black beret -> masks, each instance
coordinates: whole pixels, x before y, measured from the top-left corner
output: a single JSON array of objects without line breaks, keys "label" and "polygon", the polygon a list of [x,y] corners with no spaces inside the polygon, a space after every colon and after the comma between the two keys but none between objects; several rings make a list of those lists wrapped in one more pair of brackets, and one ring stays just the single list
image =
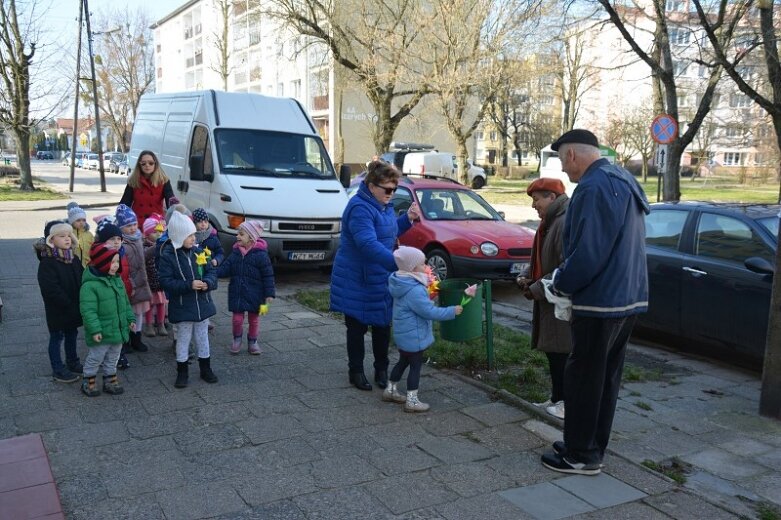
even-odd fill
[{"label": "black beret", "polygon": [[575,143],[590,145],[595,147],[599,147],[598,138],[591,132],[584,129],[573,129],[560,136],[551,146],[552,150],[557,151],[562,144]]}]

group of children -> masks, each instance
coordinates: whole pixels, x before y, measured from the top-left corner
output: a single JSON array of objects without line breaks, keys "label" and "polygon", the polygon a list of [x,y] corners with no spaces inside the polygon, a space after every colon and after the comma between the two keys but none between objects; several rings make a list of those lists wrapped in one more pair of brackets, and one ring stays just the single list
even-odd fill
[{"label": "group of children", "polygon": [[[201,379],[211,384],[219,381],[210,366],[209,319],[217,312],[211,293],[217,288],[218,278],[229,277],[228,308],[233,313],[231,355],[241,352],[244,315],[248,318],[247,347],[252,356],[262,353],[258,341],[260,308],[275,298],[274,275],[260,221],[246,221],[241,224],[231,252],[226,256],[203,208],[191,211],[174,199],[166,215],[146,218],[141,225],[132,209],[120,203],[114,215],[98,216],[95,237],[89,231],[84,210],[72,202],[68,207],[68,220],[46,223],[45,236],[34,245],[39,259],[38,280],[46,310],[47,323],[50,333],[49,354],[54,380],[74,383],[82,373],[82,392],[90,397],[100,395],[96,380],[102,366],[104,393],[120,394],[124,391],[117,377],[117,369],[129,366],[123,350],[148,351],[140,336],[168,336],[165,317],[174,325],[177,372],[174,388],[188,386],[188,354],[191,340],[196,346]],[[433,343],[432,321],[450,320],[462,312],[462,306],[438,307],[430,300],[424,252],[402,245],[394,253],[398,270],[389,277],[389,290],[394,299],[393,332],[400,355],[381,398],[385,401],[403,403],[406,412],[425,412],[430,407],[416,397],[425,350]],[[89,353],[82,367],[76,347],[77,329],[83,324]],[[406,396],[398,391],[397,385],[409,367]],[[60,345],[64,342],[65,364],[61,360]]]},{"label": "group of children", "polygon": [[[246,221],[241,224],[232,251],[226,256],[203,208],[191,212],[173,199],[166,216],[152,215],[141,222],[130,207],[120,204],[113,215],[104,215],[94,218],[97,225],[94,237],[89,229],[85,211],[75,203],[68,204],[67,220],[48,222],[43,237],[33,245],[39,260],[38,281],[44,302],[50,338],[48,350],[54,381],[65,382],[82,380],[81,391],[90,398],[101,394],[96,378],[103,369],[102,391],[109,394],[120,394],[124,391],[117,377],[117,370],[130,366],[125,353],[130,349],[140,352],[149,351],[141,336],[167,336],[166,317],[174,330],[177,367],[175,388],[185,388],[188,383],[188,357],[190,342],[194,342],[197,352],[201,380],[215,384],[218,380],[211,368],[209,339],[210,319],[217,311],[210,291],[217,289],[217,277],[230,277],[228,307],[233,314],[233,340],[229,351],[234,354],[241,352],[244,312],[249,316],[248,351],[254,355],[262,353],[258,343],[260,305],[269,305],[275,296],[274,274],[259,221]],[[77,329],[84,325],[88,354],[82,366],[77,351]],[[65,360],[63,364],[60,348],[64,342]]]}]

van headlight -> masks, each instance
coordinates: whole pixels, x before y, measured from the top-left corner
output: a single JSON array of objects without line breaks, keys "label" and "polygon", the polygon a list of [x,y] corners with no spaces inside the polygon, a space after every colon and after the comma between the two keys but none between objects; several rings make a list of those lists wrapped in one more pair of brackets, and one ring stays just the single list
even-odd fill
[{"label": "van headlight", "polygon": [[499,253],[499,249],[497,245],[491,242],[485,242],[480,245],[480,249],[483,254],[490,257],[495,256]]},{"label": "van headlight", "polygon": [[264,232],[268,233],[272,231],[271,230],[272,223],[271,219],[257,219],[261,224],[263,228]]}]

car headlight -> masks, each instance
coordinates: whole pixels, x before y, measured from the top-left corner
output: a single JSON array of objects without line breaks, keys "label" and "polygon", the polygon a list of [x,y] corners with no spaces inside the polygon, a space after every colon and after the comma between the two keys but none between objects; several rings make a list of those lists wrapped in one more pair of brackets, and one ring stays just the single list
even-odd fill
[{"label": "car headlight", "polygon": [[480,249],[483,254],[487,256],[495,256],[499,253],[499,249],[497,245],[493,243],[489,242],[485,242],[480,245]]}]

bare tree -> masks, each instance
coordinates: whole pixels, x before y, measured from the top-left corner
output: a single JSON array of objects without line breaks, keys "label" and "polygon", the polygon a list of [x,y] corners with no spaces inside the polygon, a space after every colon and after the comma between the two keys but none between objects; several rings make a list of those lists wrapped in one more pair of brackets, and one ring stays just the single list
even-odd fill
[{"label": "bare tree", "polygon": [[[682,73],[688,63],[706,60],[710,53],[710,46],[701,46],[697,49],[698,57],[694,59],[678,56],[673,52],[670,41],[670,30],[679,23],[690,23],[687,13],[674,12],[668,13],[665,0],[652,0],[649,13],[634,4],[628,6],[614,5],[611,0],[598,0],[607,13],[610,20],[636,55],[649,66],[653,77],[658,78],[664,98],[664,111],[679,122],[678,91]],[[688,123],[684,132],[678,134],[675,140],[669,144],[668,155],[669,168],[664,173],[663,200],[680,200],[680,160],[684,150],[692,141],[704,119],[710,110],[716,87],[722,73],[720,64],[712,67],[702,88],[694,117]],[[638,41],[633,33],[642,32],[637,30],[638,24],[650,20],[654,25],[654,38],[652,50],[648,51]],[[720,47],[731,41],[736,22],[724,25],[716,38]],[[674,19],[669,16],[675,15]]]},{"label": "bare tree", "polygon": [[589,90],[597,86],[599,70],[588,61],[585,55],[586,44],[584,32],[594,30],[589,24],[578,30],[568,29],[562,36],[562,42],[554,62],[558,71],[559,80],[558,84],[563,108],[561,131],[563,133],[574,128],[580,108],[582,96]]},{"label": "bare tree", "polygon": [[[777,31],[774,16],[775,1],[769,0],[740,0],[736,2],[720,0],[711,11],[698,0],[692,0],[702,27],[713,50],[713,68],[722,68],[738,88],[769,114],[774,128],[777,147],[781,150],[781,64],[779,60]],[[773,279],[768,334],[766,343],[759,411],[763,415],[781,419],[781,276],[775,275]],[[766,81],[754,82],[744,70],[740,70],[741,63],[760,53],[768,75]],[[728,46],[720,36],[723,32],[733,32],[740,23],[744,32],[737,46]],[[781,273],[781,257],[776,250],[775,273]],[[756,19],[747,15],[754,6],[758,12],[759,23],[757,28]],[[777,168],[781,179],[781,162]],[[781,202],[781,188],[778,196]]]},{"label": "bare tree", "polygon": [[[246,32],[243,36],[250,45],[251,31],[259,31],[261,21],[260,0],[215,0],[214,6],[219,22],[218,29],[212,33],[211,40],[217,48],[217,61],[209,64],[210,70],[218,73],[223,83],[223,90],[227,91],[229,78],[236,68],[231,51],[235,48],[235,44],[231,42],[231,30]],[[239,23],[239,16],[244,16]]]},{"label": "bare tree", "polygon": [[390,2],[373,0],[269,0],[269,14],[297,33],[323,44],[329,49],[334,61],[352,73],[374,108],[375,114],[371,131],[376,153],[383,153],[388,149],[397,128],[429,91],[426,75],[411,73],[416,65],[410,57],[421,54],[413,49],[419,45],[421,32],[432,29],[421,24],[421,3],[416,0],[401,0]]},{"label": "bare tree", "polygon": [[448,130],[456,144],[456,158],[461,182],[466,183],[468,179],[467,162],[467,142],[482,121],[508,76],[508,67],[513,61],[502,58],[512,49],[517,50],[525,22],[537,15],[538,4],[533,1],[529,3],[498,0],[436,0],[429,3],[432,11],[430,20],[425,25],[439,29],[425,33],[431,49],[427,56],[419,56],[420,60],[426,63],[430,71],[430,81]]},{"label": "bare tree", "polygon": [[9,128],[15,137],[17,161],[20,171],[20,189],[25,190],[34,190],[30,166],[30,136],[34,123],[30,117],[31,64],[36,51],[36,32],[30,27],[21,26],[15,0],[0,0],[0,75],[4,87],[0,92],[0,124]]},{"label": "bare tree", "polygon": [[[98,95],[101,118],[108,124],[116,138],[116,143],[122,152],[128,151],[131,130],[141,96],[152,87],[154,79],[154,61],[151,47],[153,40],[149,27],[149,17],[142,9],[133,13],[121,12],[117,10],[106,15],[98,24],[103,30],[96,32],[97,38],[96,74],[98,83]],[[91,103],[91,96],[89,92],[84,96]]]}]

